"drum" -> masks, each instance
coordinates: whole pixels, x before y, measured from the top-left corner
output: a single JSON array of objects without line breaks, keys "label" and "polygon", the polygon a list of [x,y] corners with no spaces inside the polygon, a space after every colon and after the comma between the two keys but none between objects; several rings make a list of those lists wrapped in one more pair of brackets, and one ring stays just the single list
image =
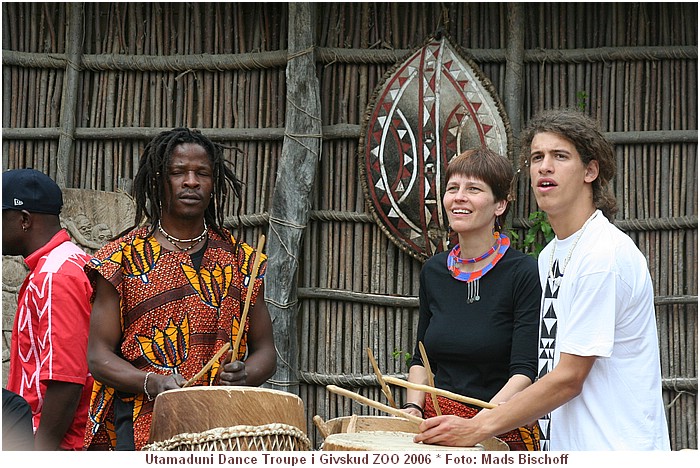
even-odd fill
[{"label": "drum", "polygon": [[432,445],[413,442],[414,433],[383,431],[364,431],[366,432],[346,433],[340,433],[332,434],[325,438],[321,450],[326,451],[483,451],[484,447],[480,445],[473,447],[452,447],[436,445]]},{"label": "drum", "polygon": [[143,450],[183,450],[187,451],[240,450],[269,451],[310,450],[310,442],[305,432],[306,423],[303,403],[299,397],[293,394],[276,390],[254,387],[202,386],[172,390],[159,394],[155,399],[149,442]]},{"label": "drum", "polygon": [[[314,416],[314,422],[325,437],[321,450],[366,450],[370,451],[419,450],[474,450],[497,451],[509,451],[509,446],[503,441],[494,437],[481,442],[477,447],[442,447],[433,445],[412,443],[413,435],[419,432],[418,425],[408,420],[392,416],[362,416],[354,415],[331,419],[325,422],[318,416]],[[374,436],[381,434],[382,442],[372,442]],[[382,444],[400,444],[403,445],[394,449],[391,445]],[[340,434],[348,434],[341,437],[335,437]],[[368,447],[366,448],[345,448],[347,447]],[[361,435],[357,433],[368,433]]]}]

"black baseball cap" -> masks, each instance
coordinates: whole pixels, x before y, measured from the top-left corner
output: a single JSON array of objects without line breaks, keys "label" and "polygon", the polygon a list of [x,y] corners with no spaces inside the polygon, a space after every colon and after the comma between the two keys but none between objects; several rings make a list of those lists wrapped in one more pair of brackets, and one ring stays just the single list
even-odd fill
[{"label": "black baseball cap", "polygon": [[62,192],[59,186],[47,175],[34,169],[16,169],[7,171],[2,174],[2,210],[25,210],[29,212],[59,215],[63,204]]}]

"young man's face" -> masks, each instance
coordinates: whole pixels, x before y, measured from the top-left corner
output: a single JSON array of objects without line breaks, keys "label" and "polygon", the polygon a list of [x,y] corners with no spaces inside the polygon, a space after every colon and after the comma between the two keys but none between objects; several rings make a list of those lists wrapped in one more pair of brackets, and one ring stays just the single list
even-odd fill
[{"label": "young man's face", "polygon": [[573,143],[559,134],[544,132],[536,134],[531,143],[529,163],[531,183],[539,208],[550,216],[566,212],[573,209],[578,202],[592,203],[592,189],[591,184],[596,178],[598,174],[598,162],[593,160],[585,167],[577,150]]}]

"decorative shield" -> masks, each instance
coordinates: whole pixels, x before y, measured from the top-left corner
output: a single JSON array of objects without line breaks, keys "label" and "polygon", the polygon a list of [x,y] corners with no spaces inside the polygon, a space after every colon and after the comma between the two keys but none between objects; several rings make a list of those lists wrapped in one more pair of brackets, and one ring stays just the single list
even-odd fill
[{"label": "decorative shield", "polygon": [[507,158],[511,136],[507,117],[491,83],[471,60],[462,56],[447,37],[439,39],[431,38],[425,45],[387,73],[383,81],[376,89],[363,121],[359,147],[364,189],[373,215],[384,232],[401,248],[416,258],[422,261],[447,247],[448,228],[442,202],[445,183],[444,176],[447,164],[453,157],[470,148],[485,146]]}]

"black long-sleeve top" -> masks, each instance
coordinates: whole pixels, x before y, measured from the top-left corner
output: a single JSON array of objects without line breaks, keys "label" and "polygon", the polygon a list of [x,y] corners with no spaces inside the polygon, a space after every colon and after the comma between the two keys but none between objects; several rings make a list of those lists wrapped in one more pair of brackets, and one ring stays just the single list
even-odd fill
[{"label": "black long-sleeve top", "polygon": [[[536,260],[510,247],[497,264],[479,280],[480,300],[468,304],[466,283],[453,278],[446,266],[447,252],[442,252],[430,258],[423,267],[420,276],[420,306],[417,339],[423,342],[435,380],[436,387],[466,396],[488,401],[502,388],[511,376],[521,373],[534,381],[536,375],[539,317],[541,293]],[[410,365],[423,365],[417,343]]]}]

